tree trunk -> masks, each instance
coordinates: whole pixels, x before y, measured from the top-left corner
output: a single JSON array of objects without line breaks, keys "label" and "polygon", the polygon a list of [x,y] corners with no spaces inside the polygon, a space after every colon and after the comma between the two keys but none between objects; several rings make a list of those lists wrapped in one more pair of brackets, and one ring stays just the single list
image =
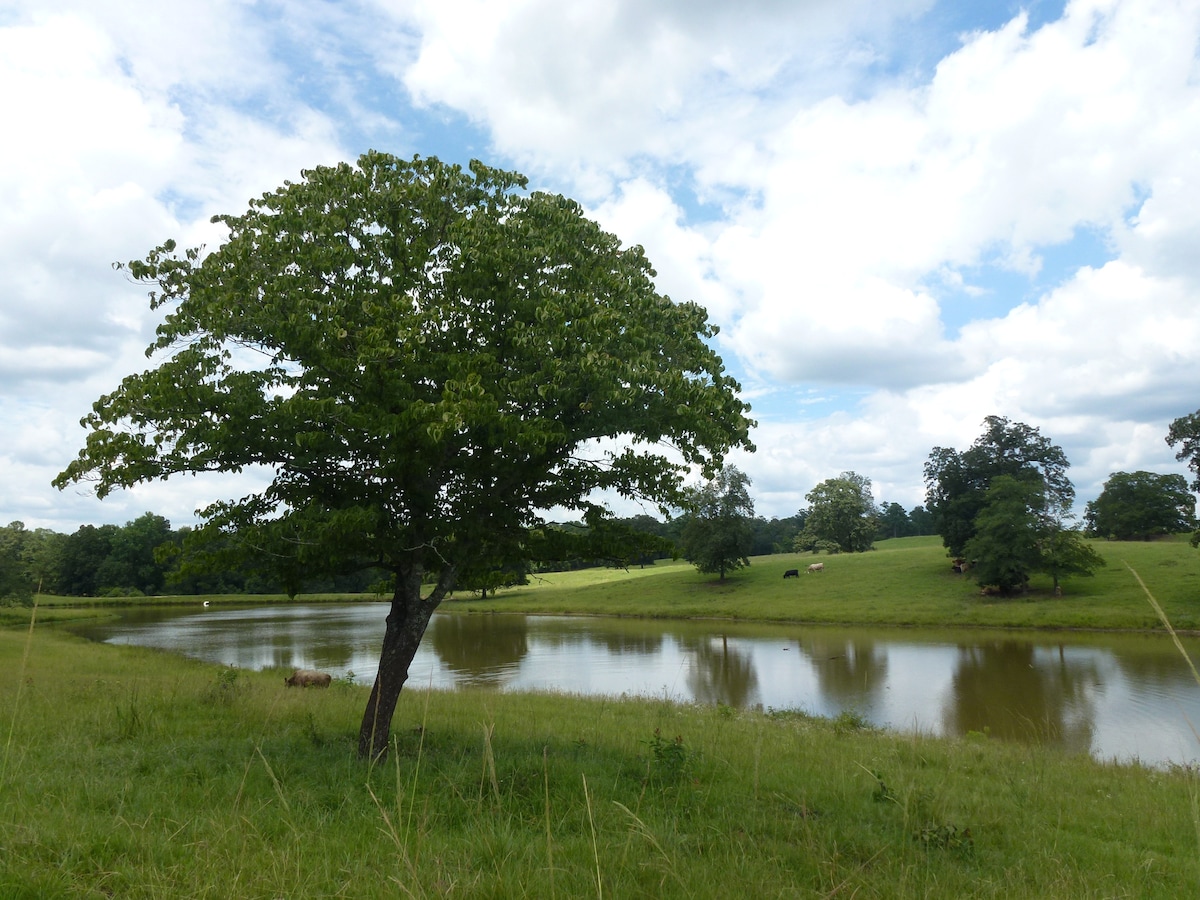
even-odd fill
[{"label": "tree trunk", "polygon": [[411,571],[397,574],[397,583],[386,625],[377,674],[360,727],[358,754],[361,759],[379,760],[386,755],[389,743],[391,721],[402,687],[407,680],[410,666],[433,613],[453,583],[453,569],[444,570],[430,596],[423,599],[421,595],[422,568],[415,567]]}]

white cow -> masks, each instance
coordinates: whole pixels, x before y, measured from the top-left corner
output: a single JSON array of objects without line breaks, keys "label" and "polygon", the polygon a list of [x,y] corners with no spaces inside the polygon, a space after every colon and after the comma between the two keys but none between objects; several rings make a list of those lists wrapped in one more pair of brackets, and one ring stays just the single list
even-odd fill
[{"label": "white cow", "polygon": [[810,574],[820,572],[824,570],[824,563],[815,563],[811,564],[807,567],[807,573]]}]

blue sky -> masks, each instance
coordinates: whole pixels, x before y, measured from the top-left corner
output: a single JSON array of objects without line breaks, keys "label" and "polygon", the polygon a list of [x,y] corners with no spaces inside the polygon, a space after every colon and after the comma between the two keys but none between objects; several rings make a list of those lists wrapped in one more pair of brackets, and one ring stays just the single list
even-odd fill
[{"label": "blue sky", "polygon": [[99,501],[85,491],[49,487],[85,439],[78,422],[96,398],[140,367],[157,320],[141,291],[112,271],[111,262],[140,257],[169,236],[185,244],[221,242],[212,214],[244,211],[247,200],[315,165],[351,159],[369,148],[522,170],[535,188],[570,194],[610,231],[645,248],[666,294],[703,303],[722,330],[717,346],[754,406],[758,454],[731,459],[750,475],[759,513],[790,516],[817,482],[850,469],[872,479],[878,501],[923,503],[922,466],[933,446],[967,447],[992,413],[1035,425],[1066,450],[1081,503],[1095,496],[1112,471],[1184,472],[1163,440],[1170,420],[1200,408],[1195,376],[1200,349],[1200,64],[1200,7],[1190,0],[987,3],[851,0],[720,2],[716,0],[288,0],[200,0],[185,7],[144,0],[9,0],[0,11],[0,112],[7,137],[0,155],[0,519],[70,531],[84,523],[125,522],[150,509],[186,525],[198,506],[254,488],[256,474],[151,484]]}]

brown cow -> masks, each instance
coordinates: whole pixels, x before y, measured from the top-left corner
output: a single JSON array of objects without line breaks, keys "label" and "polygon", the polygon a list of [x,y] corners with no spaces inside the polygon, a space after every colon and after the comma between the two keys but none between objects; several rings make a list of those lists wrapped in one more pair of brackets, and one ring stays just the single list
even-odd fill
[{"label": "brown cow", "polygon": [[330,686],[332,679],[330,674],[308,669],[296,669],[291,676],[285,679],[285,685],[291,687],[317,687],[326,688]]}]

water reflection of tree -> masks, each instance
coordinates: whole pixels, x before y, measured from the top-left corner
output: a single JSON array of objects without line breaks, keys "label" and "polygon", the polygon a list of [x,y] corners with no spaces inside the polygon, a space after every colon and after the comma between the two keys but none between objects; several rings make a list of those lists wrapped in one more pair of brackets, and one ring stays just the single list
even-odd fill
[{"label": "water reflection of tree", "polygon": [[[1111,653],[1122,673],[1134,685],[1151,687],[1158,691],[1170,691],[1191,692],[1197,684],[1187,661],[1171,641],[1163,635],[1118,635],[1106,637],[1104,646]],[[1200,664],[1200,643],[1192,639],[1184,639],[1184,648],[1191,660]]]},{"label": "water reflection of tree", "polygon": [[661,652],[663,641],[662,633],[648,634],[642,634],[606,631],[598,635],[593,635],[593,639],[610,652],[614,654],[622,655],[626,654],[635,655],[652,656]]},{"label": "water reflection of tree", "polygon": [[525,616],[487,616],[441,615],[433,617],[429,630],[434,651],[448,669],[465,677],[468,683],[478,685],[499,685],[507,671],[515,667],[528,653],[527,624]]},{"label": "water reflection of tree", "polygon": [[345,670],[351,668],[351,663],[355,656],[355,647],[348,641],[329,642],[317,639],[310,642],[304,647],[304,651],[311,656],[314,665],[319,668]]},{"label": "water reflection of tree", "polygon": [[885,686],[888,672],[888,658],[886,652],[876,648],[874,641],[860,638],[811,637],[800,642],[802,649],[808,656],[816,674],[822,695],[837,700],[839,706],[855,705],[865,696],[876,692]]},{"label": "water reflection of tree", "polygon": [[1023,742],[1035,741],[1056,744],[1070,751],[1085,752],[1090,749],[1094,730],[1094,710],[1087,689],[1099,681],[1099,671],[1094,663],[1068,659],[1061,646],[1056,653],[1039,660],[1033,644],[1023,641],[997,641],[991,643],[960,647],[958,660],[952,682],[952,697],[942,718],[948,734],[963,735],[970,731],[983,732],[1002,739]]},{"label": "water reflection of tree", "polygon": [[560,649],[565,648],[602,648],[613,654],[654,655],[661,651],[663,636],[662,632],[648,633],[633,630],[618,630],[614,625],[608,625],[601,631],[596,631],[591,628],[581,628],[575,623],[564,625],[539,622],[536,627],[536,640],[539,647]]},{"label": "water reflection of tree", "polygon": [[729,645],[724,637],[681,638],[681,648],[691,656],[692,663],[687,673],[687,682],[695,701],[712,704],[721,703],[740,708],[751,705],[757,690],[757,677],[749,655]]}]

